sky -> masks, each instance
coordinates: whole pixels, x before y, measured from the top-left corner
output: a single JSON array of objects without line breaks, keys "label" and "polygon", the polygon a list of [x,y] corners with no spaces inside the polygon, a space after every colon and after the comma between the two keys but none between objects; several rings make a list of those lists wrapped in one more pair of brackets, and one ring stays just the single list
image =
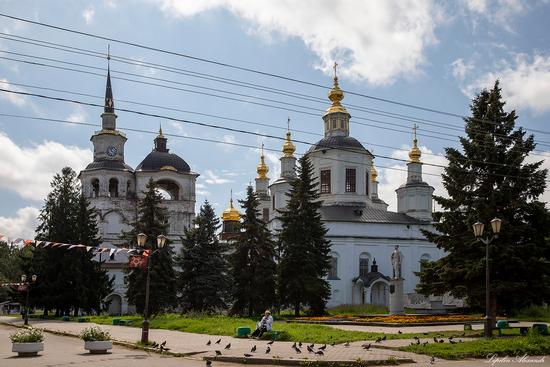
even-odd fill
[{"label": "sky", "polygon": [[[534,134],[539,146],[529,161],[544,160],[543,167],[550,168],[550,139],[547,124],[550,113],[550,35],[546,26],[550,13],[550,1],[492,0],[464,0],[452,2],[409,0],[378,1],[274,0],[129,0],[63,1],[1,0],[1,13],[150,47],[142,48],[0,17],[0,88],[71,99],[93,104],[103,104],[108,46],[112,55],[111,70],[115,107],[157,115],[153,117],[117,110],[117,124],[128,137],[125,149],[125,162],[135,168],[151,150],[160,124],[168,137],[168,147],[198,172],[196,210],[207,198],[219,214],[227,207],[231,189],[236,200],[244,196],[246,186],[255,179],[261,144],[265,144],[270,179],[279,177],[282,140],[252,135],[248,132],[284,138],[288,117],[299,154],[323,136],[322,112],[330,105],[326,95],[332,83],[333,64],[337,61],[340,86],[348,92],[343,102],[352,116],[350,133],[376,156],[380,195],[394,211],[397,207],[395,189],[405,182],[406,170],[405,160],[411,145],[413,123],[418,124],[418,138],[425,163],[445,165],[444,147],[457,147],[464,123],[459,117],[434,113],[380,100],[384,99],[459,115],[468,115],[471,98],[499,78],[508,110],[515,109],[520,117],[516,122]],[[13,237],[32,238],[37,215],[50,188],[52,176],[68,165],[78,172],[92,160],[91,136],[98,127],[84,124],[101,124],[101,107],[0,92],[0,145],[0,233]],[[435,188],[435,194],[445,195],[440,176],[442,168],[424,165],[424,179]],[[172,120],[168,118],[211,124],[241,131],[217,129]],[[232,67],[227,64],[264,72],[255,73]],[[550,196],[547,190],[542,199],[547,202]],[[156,52],[151,47],[172,52]],[[63,123],[43,119],[70,121]]]}]

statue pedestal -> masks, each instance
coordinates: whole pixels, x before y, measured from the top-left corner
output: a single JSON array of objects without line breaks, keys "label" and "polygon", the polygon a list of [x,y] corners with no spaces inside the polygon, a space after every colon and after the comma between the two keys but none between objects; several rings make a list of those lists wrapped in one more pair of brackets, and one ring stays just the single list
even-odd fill
[{"label": "statue pedestal", "polygon": [[403,286],[404,278],[395,278],[390,280],[390,290],[389,307],[390,315],[400,315],[404,314],[404,299]]}]

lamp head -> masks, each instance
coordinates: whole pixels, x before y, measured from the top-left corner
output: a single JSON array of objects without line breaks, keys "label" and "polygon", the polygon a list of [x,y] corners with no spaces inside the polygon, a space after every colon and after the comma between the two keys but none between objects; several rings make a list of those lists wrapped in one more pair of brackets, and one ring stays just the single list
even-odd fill
[{"label": "lamp head", "polygon": [[157,244],[158,248],[163,248],[165,246],[166,240],[167,238],[163,235],[162,234],[157,236]]},{"label": "lamp head", "polygon": [[21,276],[21,280],[22,282],[26,282],[27,278],[28,277],[24,274],[22,275]]},{"label": "lamp head", "polygon": [[37,275],[33,274],[31,278],[32,282],[36,282],[37,278]]},{"label": "lamp head", "polygon": [[494,218],[491,222],[492,229],[495,235],[498,235],[500,232],[502,221],[498,218]]},{"label": "lamp head", "polygon": [[477,223],[473,224],[473,228],[475,237],[478,238],[482,236],[483,234],[484,228],[484,224],[480,222],[475,222]]},{"label": "lamp head", "polygon": [[139,233],[137,236],[137,242],[139,247],[144,247],[147,239],[147,235],[143,233]]}]

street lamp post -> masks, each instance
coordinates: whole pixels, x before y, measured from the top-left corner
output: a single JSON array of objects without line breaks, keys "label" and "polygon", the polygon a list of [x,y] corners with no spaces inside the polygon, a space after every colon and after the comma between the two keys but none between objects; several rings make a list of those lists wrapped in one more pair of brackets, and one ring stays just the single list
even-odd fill
[{"label": "street lamp post", "polygon": [[486,262],[486,282],[485,286],[486,290],[486,312],[484,329],[484,333],[485,337],[491,337],[492,335],[493,323],[491,318],[490,305],[490,282],[489,259],[489,246],[492,241],[497,238],[500,232],[501,225],[502,221],[498,218],[494,218],[491,222],[492,231],[495,234],[491,237],[482,238],[483,233],[484,229],[484,224],[480,222],[476,222],[473,226],[474,234],[477,239],[478,240],[486,245],[486,254],[485,258]]},{"label": "street lamp post", "polygon": [[[142,325],[142,330],[141,343],[146,344],[148,343],[149,325],[149,299],[150,277],[150,273],[152,258],[153,255],[165,246],[166,238],[164,235],[157,235],[157,249],[151,252],[148,259],[147,263],[146,284],[145,302],[144,309],[144,319]],[[137,242],[140,247],[145,247],[147,236],[143,233],[137,234]]]},{"label": "street lamp post", "polygon": [[30,287],[31,283],[35,283],[37,279],[37,275],[33,274],[31,277],[31,282],[27,282],[27,275],[23,274],[21,277],[22,284],[26,286],[26,295],[25,310],[24,325],[28,325],[29,304],[29,299]]}]

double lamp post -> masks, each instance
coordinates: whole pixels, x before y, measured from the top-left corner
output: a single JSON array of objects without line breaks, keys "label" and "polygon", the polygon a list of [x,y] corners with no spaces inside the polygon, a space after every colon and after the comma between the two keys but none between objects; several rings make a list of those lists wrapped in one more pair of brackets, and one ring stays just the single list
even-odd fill
[{"label": "double lamp post", "polygon": [[[157,236],[157,247],[154,251],[150,252],[147,260],[146,281],[145,303],[144,308],[144,319],[142,324],[142,328],[141,343],[146,344],[148,343],[149,325],[149,299],[150,277],[150,272],[151,266],[152,256],[164,247],[166,242],[166,237],[162,234]],[[139,247],[144,248],[147,240],[147,235],[143,233],[139,233],[137,236],[137,242]]]},{"label": "double lamp post", "polygon": [[484,224],[480,222],[476,222],[473,226],[474,234],[477,239],[478,240],[486,245],[486,254],[485,258],[486,264],[486,282],[485,286],[486,290],[486,313],[485,320],[484,333],[485,337],[492,337],[493,322],[491,316],[490,293],[490,282],[489,259],[489,246],[492,241],[497,238],[500,232],[502,220],[495,218],[490,222],[494,236],[490,237],[482,238],[484,229]]},{"label": "double lamp post", "polygon": [[33,274],[30,278],[30,282],[27,282],[27,275],[23,274],[24,275],[21,275],[22,286],[26,287],[25,288],[26,294],[25,310],[24,321],[24,325],[28,325],[29,304],[29,300],[30,286],[31,284],[36,282],[37,278],[37,275]]}]

